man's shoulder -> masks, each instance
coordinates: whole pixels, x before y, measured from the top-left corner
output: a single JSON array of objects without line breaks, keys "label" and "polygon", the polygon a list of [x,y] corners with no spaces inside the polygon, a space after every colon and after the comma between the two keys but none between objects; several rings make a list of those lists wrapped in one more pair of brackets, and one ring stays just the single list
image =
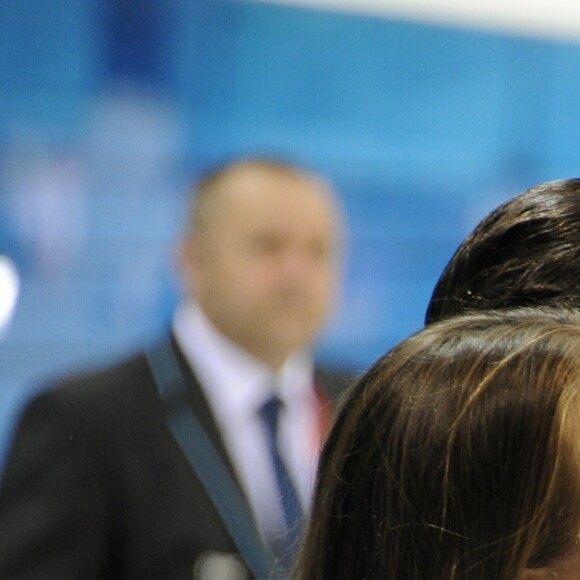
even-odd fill
[{"label": "man's shoulder", "polygon": [[136,349],[112,360],[80,370],[63,373],[45,381],[35,392],[28,404],[29,410],[36,408],[39,413],[58,412],[66,416],[116,415],[130,409],[145,411],[148,407],[157,406],[158,402],[157,393],[147,358],[145,349]]},{"label": "man's shoulder", "polygon": [[113,396],[121,390],[128,395],[134,387],[151,381],[150,374],[145,352],[140,350],[103,364],[86,369],[69,372],[47,382],[45,393],[56,397],[73,398],[79,398],[88,397],[92,394],[100,396]]}]

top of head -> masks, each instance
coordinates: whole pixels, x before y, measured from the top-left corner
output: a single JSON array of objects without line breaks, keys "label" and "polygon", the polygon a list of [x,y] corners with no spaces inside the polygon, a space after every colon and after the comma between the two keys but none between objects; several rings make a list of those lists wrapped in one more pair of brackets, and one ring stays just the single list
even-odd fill
[{"label": "top of head", "polygon": [[426,314],[426,322],[431,323],[463,312],[524,306],[561,306],[580,307],[580,178],[546,182],[527,190],[502,204],[483,219],[457,249],[435,286]]}]

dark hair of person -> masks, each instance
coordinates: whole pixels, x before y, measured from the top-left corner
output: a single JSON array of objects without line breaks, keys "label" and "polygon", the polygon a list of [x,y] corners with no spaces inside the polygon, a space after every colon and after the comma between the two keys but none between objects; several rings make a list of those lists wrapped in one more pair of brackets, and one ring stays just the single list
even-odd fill
[{"label": "dark hair of person", "polygon": [[295,577],[300,580],[515,580],[524,568],[541,568],[565,556],[575,546],[580,528],[580,445],[577,428],[580,417],[580,313],[555,310],[520,309],[512,311],[473,314],[430,325],[380,358],[355,384],[344,402],[321,455],[311,519]]},{"label": "dark hair of person", "polygon": [[545,182],[524,192],[502,204],[481,221],[455,252],[435,286],[426,314],[426,323],[431,323],[463,312],[535,305],[580,307],[580,178]]}]

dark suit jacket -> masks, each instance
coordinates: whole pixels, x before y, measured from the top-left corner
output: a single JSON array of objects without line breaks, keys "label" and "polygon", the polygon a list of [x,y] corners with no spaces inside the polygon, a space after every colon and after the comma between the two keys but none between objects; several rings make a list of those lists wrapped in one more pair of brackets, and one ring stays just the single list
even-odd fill
[{"label": "dark suit jacket", "polygon": [[[6,465],[0,492],[0,579],[5,580],[114,580],[193,580],[193,567],[220,553],[223,561],[240,570],[232,540],[184,455],[166,426],[165,415],[146,356],[141,353],[111,368],[89,375],[69,379],[35,397],[24,414]],[[189,400],[198,418],[227,463],[227,456],[215,423],[195,377],[178,351],[178,356],[187,380]],[[339,377],[332,382],[331,398],[345,385]],[[199,578],[221,580],[208,566]],[[251,578],[249,573],[238,576]]]}]

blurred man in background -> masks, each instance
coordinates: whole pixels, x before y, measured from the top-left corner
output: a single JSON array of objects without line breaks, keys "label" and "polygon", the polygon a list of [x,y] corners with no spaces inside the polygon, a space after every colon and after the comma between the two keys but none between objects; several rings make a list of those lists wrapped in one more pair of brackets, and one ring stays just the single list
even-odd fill
[{"label": "blurred man in background", "polygon": [[317,454],[329,415],[329,404],[346,383],[345,377],[315,368],[310,347],[335,298],[338,283],[342,229],[338,201],[330,185],[323,178],[283,162],[258,158],[237,160],[208,173],[197,186],[190,221],[181,249],[181,268],[187,292],[175,312],[171,335],[150,349],[103,371],[63,380],[34,399],[25,411],[15,437],[0,491],[0,576],[3,580],[34,579],[235,580],[265,577],[274,570],[282,570],[291,560],[308,503]]}]

